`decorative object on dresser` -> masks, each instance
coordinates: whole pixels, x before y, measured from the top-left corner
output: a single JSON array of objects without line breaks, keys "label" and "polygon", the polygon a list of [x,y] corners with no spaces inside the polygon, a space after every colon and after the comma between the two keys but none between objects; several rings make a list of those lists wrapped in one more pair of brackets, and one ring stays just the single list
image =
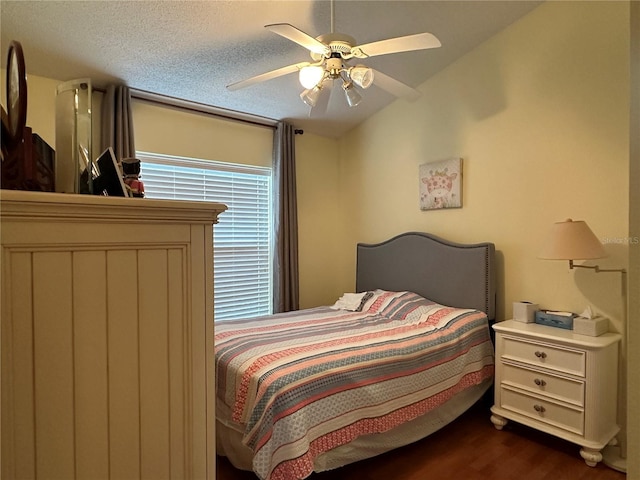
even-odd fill
[{"label": "decorative object on dresser", "polygon": [[108,147],[98,158],[97,163],[98,176],[93,181],[93,193],[97,195],[129,197],[129,190],[125,184],[121,168],[117,161],[112,148]]},{"label": "decorative object on dresser", "polygon": [[535,320],[535,314],[539,307],[539,305],[524,301],[525,302],[513,302],[513,320],[528,323],[533,323]]},{"label": "decorative object on dresser", "polygon": [[21,44],[16,41],[12,41],[9,48],[7,66],[7,81],[6,88],[7,112],[2,108],[2,124],[1,147],[2,158],[1,175],[1,188],[8,189],[46,191],[54,191],[55,152],[39,135],[33,133],[31,128],[26,126],[27,108],[27,87],[25,62]]},{"label": "decorative object on dresser", "polygon": [[9,47],[7,65],[6,93],[7,111],[3,113],[3,151],[6,144],[12,146],[16,144],[21,140],[22,130],[26,124],[27,106],[27,94],[26,69],[22,47],[19,42],[12,41]]},{"label": "decorative object on dresser", "polygon": [[213,225],[226,207],[219,203],[137,199],[82,195],[1,190],[0,194],[1,286],[1,350],[2,430],[0,478],[12,479],[177,478],[186,479],[215,479],[215,383],[213,367]]},{"label": "decorative object on dresser", "polygon": [[56,121],[55,119],[57,156],[56,167],[56,191],[62,193],[93,193],[92,183],[94,177],[85,173],[93,170],[91,163],[94,158],[92,146],[92,84],[90,78],[83,78],[65,82],[57,86],[55,104]]},{"label": "decorative object on dresser", "polygon": [[574,318],[573,329],[575,333],[591,336],[599,336],[609,331],[609,322],[608,318],[600,316],[592,317],[580,316]]},{"label": "decorative object on dresser", "polygon": [[602,460],[601,450],[606,446],[617,442],[615,437],[619,430],[616,420],[617,409],[618,351],[621,335],[614,333],[607,333],[597,337],[582,336],[569,331],[536,324],[526,324],[510,320],[494,324],[496,339],[495,403],[491,409],[491,420],[497,429],[501,429],[511,420],[581,445],[580,454],[588,466],[594,466]]},{"label": "decorative object on dresser", "polygon": [[144,183],[140,180],[141,166],[141,161],[136,158],[124,158],[121,163],[124,177],[124,182],[128,190],[129,196],[143,198],[144,196]]},{"label": "decorative object on dresser", "polygon": [[570,312],[543,310],[539,310],[535,312],[535,323],[555,327],[571,330],[573,329],[573,321],[577,314]]}]

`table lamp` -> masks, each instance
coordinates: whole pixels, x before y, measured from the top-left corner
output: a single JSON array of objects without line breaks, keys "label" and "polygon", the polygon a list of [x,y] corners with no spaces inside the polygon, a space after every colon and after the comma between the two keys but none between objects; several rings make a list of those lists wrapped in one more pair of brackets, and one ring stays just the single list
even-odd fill
[{"label": "table lamp", "polygon": [[587,260],[603,258],[607,256],[602,244],[584,221],[573,221],[571,218],[564,221],[555,223],[552,228],[546,243],[543,248],[538,257],[543,259],[564,260],[569,260],[569,269],[578,268],[587,268],[595,270],[596,273],[605,272],[619,272],[626,273],[626,269],[602,269],[598,266],[582,265],[575,265],[573,260]]},{"label": "table lamp", "polygon": [[[602,269],[598,266],[582,265],[575,265],[573,260],[589,260],[603,258],[607,256],[602,244],[584,221],[575,221],[568,219],[562,222],[554,223],[546,243],[538,256],[542,259],[563,260],[569,260],[569,269],[578,268],[586,268],[593,269],[596,273],[605,272],[621,272],[624,284],[626,269]],[[603,450],[603,462],[610,467],[621,472],[626,472],[626,449],[622,449],[622,445],[611,444]],[[623,338],[623,344],[626,343],[626,334]],[[626,328],[626,317],[624,323]],[[623,287],[623,296],[625,289]]]}]

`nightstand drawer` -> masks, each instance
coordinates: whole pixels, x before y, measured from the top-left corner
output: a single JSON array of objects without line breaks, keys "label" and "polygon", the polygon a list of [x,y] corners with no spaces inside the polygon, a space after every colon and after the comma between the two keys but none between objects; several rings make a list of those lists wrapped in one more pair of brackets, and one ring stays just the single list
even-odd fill
[{"label": "nightstand drawer", "polygon": [[555,427],[560,428],[579,435],[583,435],[584,429],[584,414],[582,409],[573,408],[552,402],[544,399],[506,388],[501,388],[501,407]]},{"label": "nightstand drawer", "polygon": [[516,387],[530,391],[533,393],[551,397],[555,399],[574,404],[580,407],[584,407],[584,382],[521,367],[507,363],[503,363],[502,382]]},{"label": "nightstand drawer", "polygon": [[501,358],[508,359],[573,375],[585,376],[585,352],[579,350],[567,349],[543,343],[534,343],[524,340],[505,336]]}]

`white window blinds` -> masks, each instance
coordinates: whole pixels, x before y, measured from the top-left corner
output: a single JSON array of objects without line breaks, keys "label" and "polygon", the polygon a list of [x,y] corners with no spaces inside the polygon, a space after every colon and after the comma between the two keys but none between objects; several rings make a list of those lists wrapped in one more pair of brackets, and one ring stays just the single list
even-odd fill
[{"label": "white window blinds", "polygon": [[141,152],[136,153],[142,164],[141,179],[144,183],[146,198],[220,202],[228,205],[228,210],[219,216],[219,222],[214,229],[214,315],[216,321],[265,315],[271,314],[272,283],[271,258],[271,168],[266,168],[168,156]]}]

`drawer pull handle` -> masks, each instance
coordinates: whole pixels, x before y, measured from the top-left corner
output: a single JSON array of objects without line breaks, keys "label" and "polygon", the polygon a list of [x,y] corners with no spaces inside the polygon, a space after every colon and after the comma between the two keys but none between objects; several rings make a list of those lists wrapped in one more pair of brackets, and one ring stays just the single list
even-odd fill
[{"label": "drawer pull handle", "polygon": [[534,378],[534,383],[538,386],[542,387],[546,386],[546,382],[545,380],[536,378],[535,380]]},{"label": "drawer pull handle", "polygon": [[541,359],[545,359],[547,355],[546,354],[545,352],[537,351],[535,352],[535,356]]},{"label": "drawer pull handle", "polygon": [[546,409],[541,405],[536,405],[538,404],[534,405],[534,410],[539,413],[544,413]]}]

